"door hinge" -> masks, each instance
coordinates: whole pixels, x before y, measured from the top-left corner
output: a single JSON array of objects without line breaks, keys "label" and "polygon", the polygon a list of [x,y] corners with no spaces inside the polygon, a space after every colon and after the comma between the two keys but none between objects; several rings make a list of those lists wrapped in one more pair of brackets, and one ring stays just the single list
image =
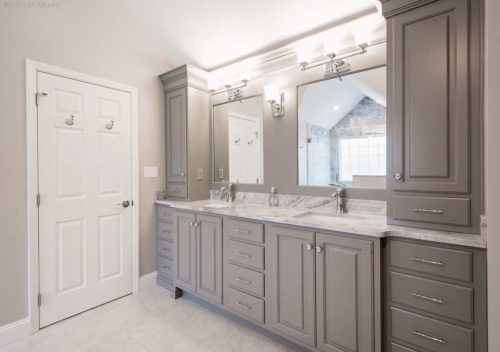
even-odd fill
[{"label": "door hinge", "polygon": [[41,197],[39,193],[38,193],[36,197],[37,208],[38,207],[40,207],[41,199]]},{"label": "door hinge", "polygon": [[135,201],[131,200],[131,206],[134,206],[134,202]]},{"label": "door hinge", "polygon": [[35,103],[37,107],[39,104],[39,97],[42,96],[47,96],[48,94],[43,92],[39,93],[41,92],[37,92],[36,94],[35,92]]},{"label": "door hinge", "polygon": [[37,301],[38,307],[40,307],[42,303],[42,297],[41,293],[38,293]]}]

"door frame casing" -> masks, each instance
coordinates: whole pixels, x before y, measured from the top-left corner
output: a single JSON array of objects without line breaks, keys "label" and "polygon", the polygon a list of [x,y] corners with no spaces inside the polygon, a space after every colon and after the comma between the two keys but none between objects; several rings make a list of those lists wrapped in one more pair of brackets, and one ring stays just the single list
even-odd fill
[{"label": "door frame casing", "polygon": [[132,213],[132,229],[133,293],[137,293],[139,289],[139,162],[138,139],[138,88],[105,79],[77,72],[27,59],[25,67],[26,71],[26,126],[27,170],[27,218],[28,240],[28,310],[31,334],[40,329],[39,321],[40,309],[38,305],[39,283],[39,216],[37,203],[38,183],[38,129],[36,97],[37,89],[37,73],[41,72],[100,86],[129,93],[131,97],[131,126],[132,190],[133,205],[131,209]]}]

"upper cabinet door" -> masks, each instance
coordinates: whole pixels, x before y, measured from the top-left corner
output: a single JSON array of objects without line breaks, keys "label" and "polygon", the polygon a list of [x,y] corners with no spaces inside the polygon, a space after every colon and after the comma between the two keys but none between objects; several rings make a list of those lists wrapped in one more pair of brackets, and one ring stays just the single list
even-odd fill
[{"label": "upper cabinet door", "polygon": [[167,175],[167,181],[172,182],[187,182],[187,122],[186,99],[186,88],[182,88],[166,94],[166,125]]},{"label": "upper cabinet door", "polygon": [[317,314],[317,348],[322,351],[329,352],[349,351],[356,352],[363,352],[374,351],[374,317],[373,294],[374,287],[373,272],[373,243],[369,241],[317,233],[316,242],[319,251],[316,255],[316,272],[317,298],[316,302]]},{"label": "upper cabinet door", "polygon": [[222,276],[223,272],[222,267],[222,218],[203,215],[198,215],[197,218],[197,279],[197,292],[198,296],[208,299],[218,304],[222,304]]},{"label": "upper cabinet door", "polygon": [[468,54],[469,50],[468,33],[468,0],[442,0],[393,17],[388,21],[388,35],[390,42],[388,59],[389,95],[389,127],[392,131],[393,153],[392,188],[397,191],[411,191],[469,193],[470,103]]},{"label": "upper cabinet door", "polygon": [[315,343],[315,307],[314,266],[314,233],[275,226],[271,226],[268,245],[267,260],[269,264],[268,286],[270,290],[269,305],[270,327],[275,330],[298,341],[314,347]]}]

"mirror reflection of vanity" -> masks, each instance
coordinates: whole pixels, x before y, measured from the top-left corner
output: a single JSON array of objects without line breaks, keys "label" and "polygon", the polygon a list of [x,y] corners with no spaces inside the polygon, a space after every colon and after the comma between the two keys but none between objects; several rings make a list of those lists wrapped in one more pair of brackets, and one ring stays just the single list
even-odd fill
[{"label": "mirror reflection of vanity", "polygon": [[355,188],[363,188],[386,189],[386,70],[384,66],[346,75],[340,78],[328,79],[298,86],[298,146],[299,186],[324,186],[340,184]]},{"label": "mirror reflection of vanity", "polygon": [[213,166],[214,173],[213,178],[214,182],[224,182],[254,184],[263,184],[263,103],[262,96],[254,96],[248,98],[227,102],[213,106],[213,118],[212,122],[213,140]]}]

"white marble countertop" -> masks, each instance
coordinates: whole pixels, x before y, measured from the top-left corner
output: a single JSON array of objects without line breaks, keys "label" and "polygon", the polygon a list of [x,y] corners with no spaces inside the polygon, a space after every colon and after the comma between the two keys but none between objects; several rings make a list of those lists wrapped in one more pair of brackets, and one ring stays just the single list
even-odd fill
[{"label": "white marble countertop", "polygon": [[241,203],[237,202],[229,203],[220,201],[208,200],[188,202],[184,201],[160,200],[155,203],[179,209],[208,213],[216,215],[227,216],[283,224],[307,227],[320,230],[340,232],[380,238],[389,237],[398,237],[439,242],[481,248],[486,248],[486,241],[483,236],[475,234],[460,233],[390,225],[386,224],[386,215],[370,212],[351,212],[336,215],[324,208],[311,208],[283,206],[273,207],[261,204]]}]

